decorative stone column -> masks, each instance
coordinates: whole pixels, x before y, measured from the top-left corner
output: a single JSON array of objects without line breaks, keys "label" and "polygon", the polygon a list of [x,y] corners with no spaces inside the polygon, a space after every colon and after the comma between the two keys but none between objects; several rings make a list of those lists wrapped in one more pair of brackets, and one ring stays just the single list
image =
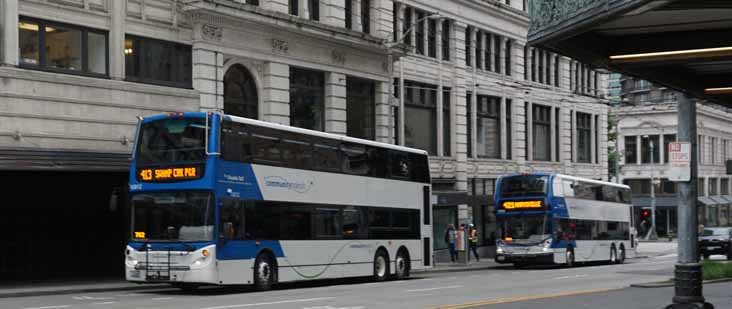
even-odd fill
[{"label": "decorative stone column", "polygon": [[389,131],[392,130],[391,117],[390,109],[392,108],[389,103],[388,92],[389,82],[381,82],[375,81],[375,131],[376,129],[375,136],[377,142],[394,143],[394,141],[390,140],[390,136]]},{"label": "decorative stone column", "polygon": [[289,87],[290,83],[289,78],[289,65],[273,62],[268,62],[264,64],[263,92],[262,120],[286,125],[290,125],[290,98]]},{"label": "decorative stone column", "polygon": [[18,9],[18,0],[0,0],[0,18],[2,19],[0,22],[0,45],[2,49],[0,53],[2,57],[0,64],[8,66],[17,66],[19,62],[19,52]]},{"label": "decorative stone column", "polygon": [[111,78],[117,80],[125,80],[125,53],[124,55],[125,45],[126,19],[127,15],[127,1],[110,1],[111,25],[109,35],[109,73]]},{"label": "decorative stone column", "polygon": [[347,87],[346,75],[332,72],[326,73],[325,98],[325,132],[344,135],[347,135],[347,103],[346,99]]},{"label": "decorative stone column", "polygon": [[209,110],[219,111],[223,111],[223,77],[225,73],[223,70],[223,53],[200,47],[194,44],[192,51],[193,68],[192,77],[193,88],[200,92],[200,109],[203,111],[211,111]]}]

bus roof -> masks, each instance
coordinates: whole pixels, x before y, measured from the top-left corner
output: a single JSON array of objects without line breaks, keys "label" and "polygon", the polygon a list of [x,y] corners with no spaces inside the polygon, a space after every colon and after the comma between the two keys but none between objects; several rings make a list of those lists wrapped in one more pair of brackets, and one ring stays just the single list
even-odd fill
[{"label": "bus roof", "polygon": [[418,149],[400,146],[363,139],[350,137],[318,131],[289,126],[241,117],[230,115],[224,115],[225,119],[240,123],[260,126],[275,129],[298,133],[321,137],[367,145],[402,151],[419,154],[427,156],[428,152],[420,149]]},{"label": "bus roof", "polygon": [[610,182],[601,181],[592,179],[573,176],[563,174],[555,173],[539,172],[534,173],[521,173],[506,175],[501,177],[508,177],[526,175],[550,176],[559,177],[565,179],[576,181],[580,181],[594,184],[611,186],[621,188],[629,189],[631,188],[627,185]]}]

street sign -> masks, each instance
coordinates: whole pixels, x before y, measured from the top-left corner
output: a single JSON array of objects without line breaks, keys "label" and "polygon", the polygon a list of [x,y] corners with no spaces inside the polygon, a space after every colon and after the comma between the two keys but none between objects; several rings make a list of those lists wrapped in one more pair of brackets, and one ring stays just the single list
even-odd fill
[{"label": "street sign", "polygon": [[691,142],[673,142],[668,144],[669,150],[669,158],[670,168],[668,174],[669,181],[680,182],[687,182],[691,180],[690,174],[691,150]]}]

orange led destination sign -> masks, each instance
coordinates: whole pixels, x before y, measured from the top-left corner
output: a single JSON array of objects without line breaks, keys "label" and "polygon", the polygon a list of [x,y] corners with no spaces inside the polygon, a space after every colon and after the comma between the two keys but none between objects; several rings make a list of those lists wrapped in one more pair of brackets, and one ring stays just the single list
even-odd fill
[{"label": "orange led destination sign", "polygon": [[141,169],[138,174],[138,178],[142,181],[165,181],[184,180],[191,179],[200,178],[201,170],[197,167],[176,167],[172,168],[153,168]]},{"label": "orange led destination sign", "polygon": [[543,207],[542,202],[543,201],[536,200],[532,201],[507,201],[502,204],[503,209],[510,210],[534,209],[540,209]]}]

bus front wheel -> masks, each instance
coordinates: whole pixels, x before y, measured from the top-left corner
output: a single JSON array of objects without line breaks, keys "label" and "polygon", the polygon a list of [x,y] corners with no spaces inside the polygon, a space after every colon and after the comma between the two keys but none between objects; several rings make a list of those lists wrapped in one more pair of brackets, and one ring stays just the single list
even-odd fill
[{"label": "bus front wheel", "polygon": [[618,257],[616,248],[613,246],[612,245],[610,252],[610,264],[617,264],[618,262]]},{"label": "bus front wheel", "polygon": [[274,277],[273,273],[274,269],[273,263],[270,257],[265,254],[260,254],[255,261],[254,272],[254,280],[255,288],[260,291],[264,291],[270,289],[273,283]]},{"label": "bus front wheel", "polygon": [[376,281],[384,281],[388,279],[389,273],[389,260],[387,255],[383,249],[379,249],[376,254],[374,260],[374,272],[373,276]]},{"label": "bus front wheel", "polygon": [[575,256],[573,250],[570,248],[568,248],[565,254],[566,262],[566,267],[571,268],[575,266]]}]

